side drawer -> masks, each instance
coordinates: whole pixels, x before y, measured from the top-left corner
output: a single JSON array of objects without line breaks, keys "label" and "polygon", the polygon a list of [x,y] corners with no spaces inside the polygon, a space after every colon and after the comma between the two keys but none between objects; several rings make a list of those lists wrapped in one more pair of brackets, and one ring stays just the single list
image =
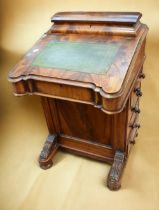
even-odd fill
[{"label": "side drawer", "polygon": [[135,130],[134,128],[130,134],[127,147],[127,153],[129,154],[132,146],[135,144],[135,139],[138,135],[138,129],[136,128]]},{"label": "side drawer", "polygon": [[138,79],[133,90],[131,94],[131,98],[130,101],[131,99],[130,105],[131,103],[131,107],[134,107],[139,99],[142,95],[141,88],[141,83],[140,79]]},{"label": "side drawer", "polygon": [[140,127],[139,120],[139,116],[138,113],[135,117],[134,122],[131,124],[129,124],[129,129],[130,127],[129,134],[127,140],[127,153],[129,153],[131,148],[134,143],[135,145],[135,138],[136,138],[138,134],[138,130]]},{"label": "side drawer", "polygon": [[139,114],[134,113],[131,118],[130,122],[128,123],[127,134],[127,138],[129,142],[129,138],[130,136],[132,131],[136,128],[140,128],[139,119]]},{"label": "side drawer", "polygon": [[134,114],[140,114],[141,111],[139,107],[139,99],[138,97],[136,104],[133,106],[132,107],[130,102],[129,104],[129,108],[128,115],[128,122],[130,122],[132,117],[133,117]]}]

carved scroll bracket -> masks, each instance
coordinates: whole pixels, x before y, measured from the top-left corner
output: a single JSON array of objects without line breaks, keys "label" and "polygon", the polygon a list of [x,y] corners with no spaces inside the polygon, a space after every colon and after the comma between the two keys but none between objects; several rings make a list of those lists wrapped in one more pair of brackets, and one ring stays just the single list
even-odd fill
[{"label": "carved scroll bracket", "polygon": [[125,164],[125,156],[123,152],[117,151],[116,152],[114,157],[114,161],[109,172],[107,180],[107,185],[110,190],[118,190],[121,186],[121,179],[123,171]]},{"label": "carved scroll bracket", "polygon": [[42,150],[39,157],[39,162],[40,166],[42,169],[46,169],[50,168],[53,164],[52,159],[55,153],[58,148],[57,137],[59,136],[56,134],[49,134],[45,142]]}]

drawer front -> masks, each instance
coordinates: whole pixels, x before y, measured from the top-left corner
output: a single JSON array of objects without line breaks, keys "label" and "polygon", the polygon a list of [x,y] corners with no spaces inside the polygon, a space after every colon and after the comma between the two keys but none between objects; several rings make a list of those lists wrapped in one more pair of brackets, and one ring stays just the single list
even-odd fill
[{"label": "drawer front", "polygon": [[139,98],[138,98],[135,105],[133,106],[132,107],[130,102],[129,105],[128,118],[128,122],[132,121],[132,116],[133,118],[135,114],[140,114],[141,111],[139,107]]},{"label": "drawer front", "polygon": [[127,131],[127,139],[128,139],[132,130],[132,129],[140,127],[139,126],[138,120],[139,118],[139,114],[135,113],[133,113],[131,119],[128,124]]},{"label": "drawer front", "polygon": [[132,92],[131,97],[131,107],[134,107],[139,99],[142,95],[141,88],[141,83],[140,79],[138,79]]},{"label": "drawer front", "polygon": [[139,104],[139,100],[142,95],[141,86],[141,80],[145,78],[145,74],[141,71],[141,73],[139,75],[138,79],[135,84],[131,94],[130,93],[129,106],[128,118],[128,122],[130,121],[133,114],[135,113],[139,114],[140,112]]},{"label": "drawer front", "polygon": [[129,154],[132,147],[135,143],[135,139],[138,135],[138,129],[136,128],[137,129],[133,129],[129,137],[127,148],[127,154]]},{"label": "drawer front", "polygon": [[134,122],[130,122],[129,125],[129,132],[128,136],[127,140],[128,138],[127,145],[127,152],[129,153],[131,148],[134,143],[135,145],[135,138],[137,137],[138,133],[138,129],[140,128],[139,119],[139,115],[137,114],[133,116],[132,121]]},{"label": "drawer front", "polygon": [[139,105],[141,95],[142,97],[141,86],[141,80],[145,78],[145,74],[144,74],[141,69],[141,72],[135,85],[134,86],[133,90],[130,96],[129,103],[128,119],[127,136],[127,146],[128,154],[132,146],[135,142],[135,138],[138,134],[138,129],[140,128],[139,119],[140,110]]}]

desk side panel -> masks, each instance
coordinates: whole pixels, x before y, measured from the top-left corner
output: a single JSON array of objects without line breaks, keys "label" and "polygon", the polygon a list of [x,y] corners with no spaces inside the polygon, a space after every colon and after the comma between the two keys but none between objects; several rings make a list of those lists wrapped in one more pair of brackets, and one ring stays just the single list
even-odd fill
[{"label": "desk side panel", "polygon": [[105,161],[111,163],[113,159],[113,156],[116,150],[125,151],[126,140],[127,116],[127,107],[119,114],[109,115],[94,107],[90,105],[86,104],[77,103],[69,101],[42,97],[43,105],[44,110],[48,127],[50,134],[58,134],[58,142],[61,147],[72,152],[97,159]]}]

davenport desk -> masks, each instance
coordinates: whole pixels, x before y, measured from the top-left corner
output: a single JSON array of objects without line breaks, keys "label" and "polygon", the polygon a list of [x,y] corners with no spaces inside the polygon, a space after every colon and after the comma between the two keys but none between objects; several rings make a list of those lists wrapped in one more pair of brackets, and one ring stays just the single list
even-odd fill
[{"label": "davenport desk", "polygon": [[142,95],[141,88],[141,81],[145,76],[143,72],[143,66],[145,55],[145,41],[148,30],[147,26],[140,22],[141,14],[137,12],[62,12],[54,15],[51,20],[53,25],[28,52],[20,61],[9,74],[9,81],[13,84],[15,96],[34,95],[40,95],[46,119],[49,132],[48,136],[39,157],[39,164],[44,169],[51,167],[53,163],[52,160],[58,149],[64,149],[70,152],[107,162],[112,165],[107,180],[107,186],[112,190],[120,189],[123,170],[128,158],[131,147],[134,143],[140,127],[138,120],[140,111],[139,106],[139,99]]}]

